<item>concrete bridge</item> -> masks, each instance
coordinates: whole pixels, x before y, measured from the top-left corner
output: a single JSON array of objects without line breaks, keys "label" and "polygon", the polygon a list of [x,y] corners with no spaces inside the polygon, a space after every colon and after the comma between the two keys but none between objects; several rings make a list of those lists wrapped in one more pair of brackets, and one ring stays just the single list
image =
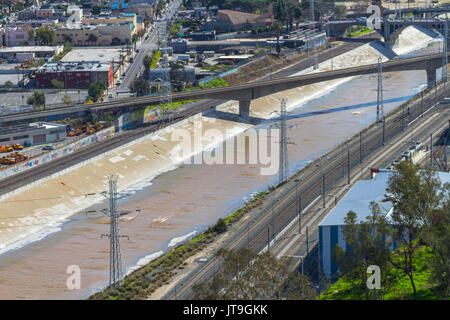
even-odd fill
[{"label": "concrete bridge", "polygon": [[403,8],[394,10],[390,10],[384,9],[383,11],[383,15],[386,16],[395,14],[399,14],[401,18],[405,14],[413,13],[417,13],[419,14],[421,18],[429,18],[434,15],[439,15],[448,12],[450,12],[450,6],[446,5],[448,6],[429,7],[411,8]]},{"label": "concrete bridge", "polygon": [[[335,71],[320,72],[272,80],[256,82],[239,85],[218,88],[181,92],[172,94],[172,101],[211,99],[231,100],[235,100],[239,101],[239,114],[242,119],[249,120],[250,106],[251,101],[258,98],[295,88],[315,83],[331,80],[362,75],[377,73],[378,69],[378,64],[373,64],[356,67],[334,70]],[[0,115],[0,122],[7,122],[30,119],[60,114],[68,114],[78,112],[90,112],[94,113],[109,110],[127,108],[142,107],[154,104],[159,104],[162,98],[158,96],[148,96],[102,103],[88,104],[81,104],[74,106],[48,110],[27,112],[19,114]],[[436,54],[405,59],[394,59],[382,64],[383,72],[390,72],[410,70],[426,70],[428,85],[431,86],[436,82],[436,70],[441,67],[443,58],[441,54]]]},{"label": "concrete bridge", "polygon": [[[443,34],[444,28],[446,21],[439,19],[393,19],[383,18],[381,22],[381,28],[376,30],[384,39],[385,43],[388,47],[393,47],[397,41],[400,34],[404,29],[410,26],[419,26],[426,29],[435,30],[442,34]],[[352,20],[330,21],[329,20],[327,28],[328,36],[331,36],[341,38],[343,37],[347,28],[356,25],[366,26],[368,22],[360,20]]]}]

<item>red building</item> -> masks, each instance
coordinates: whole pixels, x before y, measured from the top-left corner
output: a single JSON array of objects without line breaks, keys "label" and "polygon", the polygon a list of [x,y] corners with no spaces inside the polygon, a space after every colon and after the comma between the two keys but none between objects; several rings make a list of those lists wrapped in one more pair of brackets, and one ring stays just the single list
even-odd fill
[{"label": "red building", "polygon": [[87,88],[90,83],[101,81],[105,83],[106,87],[110,86],[113,80],[113,68],[111,64],[103,63],[96,61],[83,62],[48,62],[38,69],[36,73],[36,83],[37,87],[53,87],[51,82],[54,78],[64,83],[64,88]]}]

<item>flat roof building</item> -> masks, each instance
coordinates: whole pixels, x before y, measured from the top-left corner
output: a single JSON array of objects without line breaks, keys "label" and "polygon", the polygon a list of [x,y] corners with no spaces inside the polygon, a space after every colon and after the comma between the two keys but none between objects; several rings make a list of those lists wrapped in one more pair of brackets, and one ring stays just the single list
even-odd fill
[{"label": "flat roof building", "polygon": [[66,138],[66,125],[43,122],[4,127],[0,127],[0,145],[12,145],[18,143],[24,145],[32,145],[55,142],[67,139]]},{"label": "flat roof building", "polygon": [[[378,172],[373,179],[358,181],[345,195],[329,213],[319,225],[319,267],[325,278],[330,279],[336,279],[338,271],[338,267],[331,257],[334,249],[337,244],[345,250],[348,250],[345,238],[342,232],[342,228],[345,224],[344,219],[349,211],[355,212],[357,216],[357,223],[366,220],[367,216],[371,215],[371,211],[369,205],[372,200],[380,206],[381,212],[385,214],[388,219],[393,210],[393,205],[386,193],[386,189],[388,186],[388,180],[393,172],[387,170]],[[450,182],[450,173],[442,172],[438,172],[437,175],[442,183]],[[396,247],[395,239],[391,249]]]},{"label": "flat roof building", "polygon": [[6,59],[16,59],[18,53],[34,53],[35,58],[46,58],[51,57],[58,54],[63,50],[63,46],[16,46],[10,47],[0,48],[0,57]]},{"label": "flat roof building", "polygon": [[52,87],[51,80],[56,79],[63,82],[65,88],[87,88],[90,84],[98,81],[102,81],[106,87],[110,86],[113,80],[113,68],[111,63],[102,63],[98,61],[82,61],[78,62],[49,62],[45,64],[36,71],[36,83],[37,87]]}]

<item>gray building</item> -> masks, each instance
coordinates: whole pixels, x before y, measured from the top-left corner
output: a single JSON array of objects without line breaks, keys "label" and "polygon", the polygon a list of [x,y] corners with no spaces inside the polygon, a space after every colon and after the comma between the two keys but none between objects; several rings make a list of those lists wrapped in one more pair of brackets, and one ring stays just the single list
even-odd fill
[{"label": "gray building", "polygon": [[2,127],[0,129],[0,145],[12,145],[18,143],[24,145],[32,145],[48,143],[64,140],[66,139],[66,125],[43,122],[38,122],[36,123],[26,124],[14,126]]},{"label": "gray building", "polygon": [[[393,210],[393,205],[386,191],[388,184],[388,180],[392,173],[391,171],[385,170],[377,173],[373,179],[358,181],[344,196],[319,225],[319,263],[320,269],[326,279],[336,279],[338,272],[338,266],[332,258],[333,250],[337,244],[345,250],[349,249],[345,240],[342,229],[345,224],[344,220],[348,212],[353,210],[357,215],[357,222],[365,220],[371,213],[369,205],[372,200],[380,206],[381,212],[385,214],[388,221]],[[442,172],[438,172],[437,175],[442,183],[450,182],[450,173]],[[398,245],[394,239],[391,249],[395,249]]]}]

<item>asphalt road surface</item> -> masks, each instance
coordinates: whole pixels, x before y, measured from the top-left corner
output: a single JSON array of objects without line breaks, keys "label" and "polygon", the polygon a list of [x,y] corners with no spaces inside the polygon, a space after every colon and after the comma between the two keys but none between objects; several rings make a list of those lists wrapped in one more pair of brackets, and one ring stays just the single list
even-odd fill
[{"label": "asphalt road surface", "polygon": [[154,24],[154,28],[148,35],[148,39],[144,39],[138,48],[136,48],[140,51],[135,54],[133,63],[130,66],[126,72],[125,78],[122,83],[118,88],[111,90],[113,92],[125,92],[129,91],[129,86],[134,79],[138,77],[140,72],[143,65],[143,60],[146,54],[152,55],[151,54],[153,50],[157,49],[158,33],[158,28],[161,24],[166,23],[165,19],[171,20],[181,3],[181,0],[173,0],[168,6],[168,10],[162,16],[162,18],[157,20]]}]

